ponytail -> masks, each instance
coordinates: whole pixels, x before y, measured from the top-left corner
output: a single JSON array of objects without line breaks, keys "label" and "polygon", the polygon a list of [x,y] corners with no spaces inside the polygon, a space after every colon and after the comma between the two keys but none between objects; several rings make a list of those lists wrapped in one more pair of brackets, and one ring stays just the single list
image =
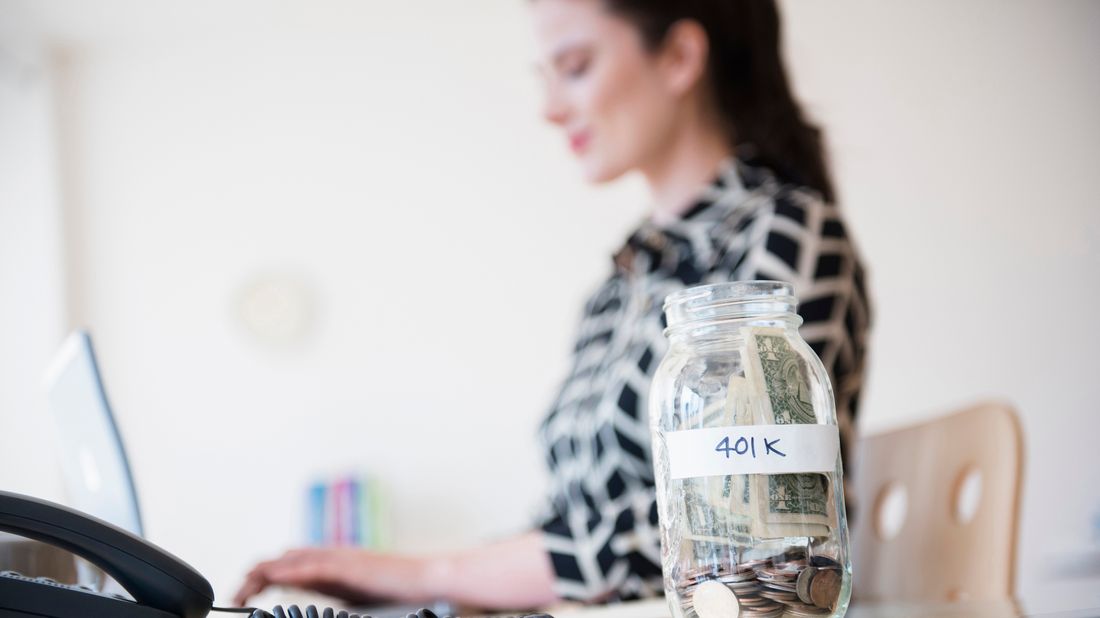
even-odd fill
[{"label": "ponytail", "polygon": [[604,0],[607,7],[636,23],[648,47],[658,48],[673,24],[682,19],[693,19],[704,28],[709,40],[708,76],[720,111],[729,127],[731,146],[742,159],[768,167],[783,180],[807,186],[818,191],[827,202],[834,202],[835,196],[827,165],[821,130],[806,120],[790,89],[781,56],[780,18],[774,0]]}]

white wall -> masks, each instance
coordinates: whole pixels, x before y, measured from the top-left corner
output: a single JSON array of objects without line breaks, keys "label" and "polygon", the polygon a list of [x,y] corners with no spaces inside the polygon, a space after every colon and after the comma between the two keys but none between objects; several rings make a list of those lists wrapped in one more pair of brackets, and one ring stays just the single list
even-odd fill
[{"label": "white wall", "polygon": [[0,18],[0,455],[0,489],[60,498],[60,478],[56,463],[52,421],[47,415],[39,384],[40,376],[64,334],[61,229],[49,65],[35,39],[13,31]]},{"label": "white wall", "polygon": [[[523,529],[544,487],[533,432],[564,369],[573,326],[584,292],[606,272],[609,254],[644,208],[644,194],[636,180],[597,190],[582,186],[557,134],[541,125],[522,1],[452,2],[260,4],[244,2],[173,6],[115,0],[88,14],[78,2],[0,2],[0,8],[33,13],[63,53],[55,66],[65,191],[69,320],[93,328],[137,478],[151,538],[187,558],[226,594],[248,562],[297,541],[301,488],[313,472],[353,468],[375,472],[392,487],[396,546],[412,550],[461,545]],[[875,432],[993,394],[1018,404],[1027,430],[1028,458],[1023,515],[1020,589],[1026,595],[1053,591],[1051,559],[1098,548],[1089,520],[1100,512],[1100,488],[1068,470],[1097,470],[1095,406],[1100,389],[1087,375],[1100,334],[1089,313],[1099,299],[1100,212],[1091,206],[1099,151],[1098,4],[982,2],[786,4],[793,69],[809,109],[828,127],[841,194],[871,270],[877,317],[863,427]],[[309,318],[302,337],[283,343],[260,342],[241,325],[241,289],[259,277],[284,283]]]}]

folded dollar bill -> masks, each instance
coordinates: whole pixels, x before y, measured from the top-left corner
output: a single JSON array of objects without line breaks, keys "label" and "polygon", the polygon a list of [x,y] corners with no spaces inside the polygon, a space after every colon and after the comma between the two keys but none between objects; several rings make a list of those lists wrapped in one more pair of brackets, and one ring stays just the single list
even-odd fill
[{"label": "folded dollar bill", "polygon": [[[818,422],[813,404],[807,365],[802,356],[794,349],[782,328],[758,327],[741,328],[742,337],[745,342],[744,359],[745,380],[737,382],[739,388],[751,388],[750,396],[738,394],[737,399],[748,399],[754,403],[746,414],[755,415],[740,420],[760,424],[808,424]],[[782,474],[778,475],[755,475],[753,483],[753,501],[755,509],[754,535],[765,538],[778,538],[794,536],[825,536],[829,534],[834,506],[828,478],[821,474]]]}]

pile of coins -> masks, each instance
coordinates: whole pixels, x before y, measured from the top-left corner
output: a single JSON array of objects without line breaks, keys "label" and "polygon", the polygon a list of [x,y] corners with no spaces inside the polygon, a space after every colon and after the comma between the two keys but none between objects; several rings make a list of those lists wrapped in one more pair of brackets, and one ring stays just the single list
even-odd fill
[{"label": "pile of coins", "polygon": [[818,557],[810,561],[802,557],[790,559],[756,560],[742,563],[733,568],[701,570],[686,574],[679,588],[684,614],[690,618],[715,618],[733,616],[760,618],[823,616],[831,614],[840,595],[841,577],[839,566],[830,559]]}]

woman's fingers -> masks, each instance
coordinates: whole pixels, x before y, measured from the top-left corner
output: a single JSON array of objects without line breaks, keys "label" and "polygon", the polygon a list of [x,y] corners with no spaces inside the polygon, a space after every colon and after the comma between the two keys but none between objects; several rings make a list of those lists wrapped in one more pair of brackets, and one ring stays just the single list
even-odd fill
[{"label": "woman's fingers", "polygon": [[341,573],[332,557],[318,556],[295,561],[276,561],[265,569],[264,577],[273,584],[311,588],[320,583],[334,583],[340,581]]},{"label": "woman's fingers", "polygon": [[277,559],[258,563],[246,576],[245,580],[234,598],[235,604],[242,605],[251,597],[272,585],[283,585],[320,591],[325,590],[356,590],[352,583],[346,580],[346,576],[352,572],[349,562],[352,555],[347,551],[340,549],[312,548],[288,550]]},{"label": "woman's fingers", "polygon": [[270,586],[283,583],[272,577],[273,573],[278,573],[284,564],[293,564],[300,561],[301,557],[287,552],[281,558],[261,562],[255,565],[247,574],[244,581],[234,596],[234,604],[243,606],[249,599]]},{"label": "woman's fingers", "polygon": [[233,604],[240,606],[244,606],[250,598],[263,591],[269,585],[258,568],[254,568],[247,576],[237,592],[234,596]]},{"label": "woman's fingers", "polygon": [[419,571],[409,559],[376,555],[357,548],[302,548],[287,551],[278,558],[258,563],[249,571],[234,598],[236,605],[244,605],[253,596],[272,586],[285,586],[305,589],[355,602],[384,599],[420,598],[421,594],[410,589],[410,581]]}]

